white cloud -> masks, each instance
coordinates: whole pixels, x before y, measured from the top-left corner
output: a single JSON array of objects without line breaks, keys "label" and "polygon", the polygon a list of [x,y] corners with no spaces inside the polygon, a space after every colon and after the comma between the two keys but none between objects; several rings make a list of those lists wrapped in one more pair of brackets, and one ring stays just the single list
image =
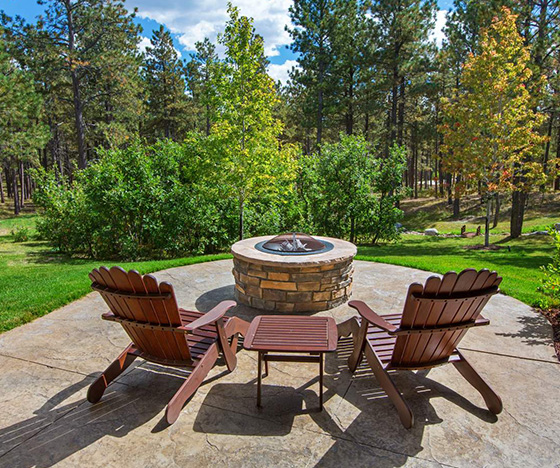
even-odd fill
[{"label": "white cloud", "polygon": [[448,11],[446,10],[438,10],[436,14],[436,20],[434,29],[431,34],[431,39],[436,41],[437,46],[440,47],[442,46],[442,43],[445,38],[444,28],[446,24],[447,18],[446,18]]},{"label": "white cloud", "polygon": [[[193,50],[195,42],[202,41],[206,36],[215,43],[218,32],[223,31],[227,18],[227,0],[127,0],[127,7],[138,7],[138,16],[155,20],[169,28],[171,32],[179,35],[178,40],[187,50]],[[289,34],[285,30],[285,25],[290,23],[288,9],[293,0],[237,0],[233,3],[238,6],[241,14],[254,18],[254,25],[257,33],[264,37],[265,45],[265,53],[269,56],[279,55],[280,48],[291,43]]]},{"label": "white cloud", "polygon": [[151,46],[151,42],[149,38],[145,37],[141,37],[141,39],[137,46],[139,51],[143,53],[146,51],[146,47],[147,47]]},{"label": "white cloud", "polygon": [[[149,38],[145,37],[141,37],[141,39],[137,46],[139,51],[143,53],[145,53],[146,49],[146,47],[150,47],[152,46],[151,41]],[[175,48],[178,58],[182,58],[182,54],[179,49]]]},{"label": "white cloud", "polygon": [[285,85],[289,79],[288,73],[293,67],[297,67],[298,65],[296,60],[287,60],[282,64],[269,64],[268,69],[268,74],[273,78],[275,82],[279,80]]}]

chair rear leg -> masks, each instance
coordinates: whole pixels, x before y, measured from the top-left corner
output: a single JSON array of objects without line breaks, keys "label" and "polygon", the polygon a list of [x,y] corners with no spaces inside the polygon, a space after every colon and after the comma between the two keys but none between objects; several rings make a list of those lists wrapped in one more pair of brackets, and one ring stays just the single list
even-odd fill
[{"label": "chair rear leg", "polygon": [[397,410],[401,422],[406,429],[410,429],[414,423],[414,416],[410,408],[377,357],[374,352],[368,344],[366,344],[364,353],[369,364],[378,382],[386,393]]},{"label": "chair rear leg", "polygon": [[132,353],[133,347],[132,342],[119,356],[114,362],[110,364],[106,370],[97,378],[89,388],[87,394],[87,400],[91,403],[97,403],[102,397],[106,389],[110,383],[127,369],[132,363],[136,359],[137,355]]},{"label": "chair rear leg", "polygon": [[461,359],[457,361],[452,361],[452,363],[465,379],[476,389],[477,389],[482,396],[488,408],[492,413],[497,414],[501,413],[503,406],[501,399],[471,365],[465,357],[457,350],[456,351]]},{"label": "chair rear leg", "polygon": [[215,342],[209,349],[194,369],[169,402],[166,409],[166,419],[169,424],[173,424],[177,420],[184,405],[189,398],[194,394],[213,367],[218,357],[218,347]]}]

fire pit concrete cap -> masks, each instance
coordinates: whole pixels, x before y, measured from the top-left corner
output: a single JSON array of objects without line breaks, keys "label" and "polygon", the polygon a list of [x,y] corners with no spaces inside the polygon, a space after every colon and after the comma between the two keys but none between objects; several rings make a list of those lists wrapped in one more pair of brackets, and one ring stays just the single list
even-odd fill
[{"label": "fire pit concrete cap", "polygon": [[352,259],[357,253],[357,247],[352,243],[336,238],[313,236],[317,239],[327,241],[333,244],[333,249],[327,252],[305,255],[278,255],[261,252],[254,247],[260,242],[267,241],[275,236],[262,236],[245,239],[237,242],[231,248],[231,253],[237,258],[256,264],[272,266],[277,265],[300,267],[320,265]]}]

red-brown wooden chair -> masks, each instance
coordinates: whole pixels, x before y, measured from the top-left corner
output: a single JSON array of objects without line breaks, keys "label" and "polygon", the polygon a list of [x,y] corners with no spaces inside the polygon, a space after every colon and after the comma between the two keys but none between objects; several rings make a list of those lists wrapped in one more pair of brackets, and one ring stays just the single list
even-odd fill
[{"label": "red-brown wooden chair", "polygon": [[496,415],[502,411],[502,403],[499,397],[474,369],[456,347],[470,327],[490,324],[480,313],[490,298],[499,292],[498,287],[502,279],[493,271],[467,269],[458,274],[454,272],[447,273],[441,278],[434,276],[427,279],[425,285],[414,283],[410,285],[402,313],[380,316],[361,301],[350,301],[349,306],[355,308],[361,316],[361,320],[357,317],[339,327],[341,336],[353,332],[354,348],[348,362],[350,370],[354,373],[364,354],[377,380],[395,406],[403,425],[409,429],[414,423],[413,413],[388,374],[388,370],[408,370],[427,369],[451,362],[468,382],[481,393],[489,410]]},{"label": "red-brown wooden chair", "polygon": [[166,409],[166,418],[169,424],[175,422],[188,398],[194,394],[216,362],[220,352],[223,354],[228,370],[233,371],[237,364],[236,352],[239,333],[245,335],[249,324],[237,317],[225,317],[226,311],[237,304],[233,301],[223,301],[207,313],[184,310],[178,307],[173,288],[169,283],[159,282],[151,275],[141,275],[134,270],[127,272],[120,267],[102,268],[92,270],[89,276],[92,282],[92,288],[99,292],[111,311],[102,315],[103,319],[120,323],[132,341],[117,358],[89,388],[86,399],[93,404],[99,401],[109,384],[123,372],[138,357],[163,365],[188,368],[193,370],[170,401]]}]

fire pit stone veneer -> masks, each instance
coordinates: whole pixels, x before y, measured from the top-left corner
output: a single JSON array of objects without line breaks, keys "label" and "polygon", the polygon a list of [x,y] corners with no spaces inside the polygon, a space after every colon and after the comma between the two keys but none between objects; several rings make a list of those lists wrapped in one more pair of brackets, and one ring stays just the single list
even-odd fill
[{"label": "fire pit stone veneer", "polygon": [[347,301],[352,291],[353,259],[357,252],[356,245],[339,239],[324,237],[317,238],[333,245],[327,252],[293,255],[280,255],[259,250],[254,245],[270,240],[273,236],[266,236],[242,240],[233,245],[231,250],[234,257],[235,294],[238,302],[255,308],[287,313],[297,312],[321,311],[335,307]]}]

